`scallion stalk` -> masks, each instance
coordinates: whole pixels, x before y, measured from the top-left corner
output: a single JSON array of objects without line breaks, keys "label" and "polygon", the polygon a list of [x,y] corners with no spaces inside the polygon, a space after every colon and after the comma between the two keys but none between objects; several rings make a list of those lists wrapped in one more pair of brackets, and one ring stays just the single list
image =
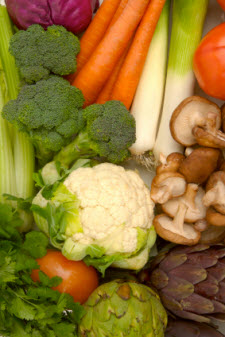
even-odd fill
[{"label": "scallion stalk", "polygon": [[182,100],[194,94],[195,78],[192,68],[193,56],[196,49],[201,39],[203,27],[208,5],[208,0],[174,0],[173,2],[172,29],[169,54],[169,59],[168,63],[165,93],[162,115],[156,140],[153,151],[156,161],[159,160],[160,156],[166,157],[170,152],[182,152],[182,147],[174,141],[170,133],[169,122],[174,109],[180,104]]}]

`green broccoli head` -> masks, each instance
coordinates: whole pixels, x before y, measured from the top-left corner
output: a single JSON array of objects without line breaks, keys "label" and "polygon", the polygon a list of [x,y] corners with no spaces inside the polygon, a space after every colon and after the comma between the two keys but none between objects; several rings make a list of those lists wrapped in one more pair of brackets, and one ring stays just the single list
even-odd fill
[{"label": "green broccoli head", "polygon": [[56,152],[71,141],[71,137],[82,129],[85,125],[85,121],[83,117],[82,110],[84,99],[80,90],[75,87],[70,85],[69,82],[58,76],[51,76],[46,80],[42,80],[32,85],[25,85],[21,90],[16,100],[9,101],[3,108],[3,117],[13,124],[17,126],[19,130],[28,133],[36,149],[38,158],[42,158],[43,162],[51,159],[52,155],[46,156],[50,152]]},{"label": "green broccoli head", "polygon": [[30,26],[26,31],[20,30],[11,38],[9,50],[11,54],[15,57],[16,64],[20,71],[21,77],[28,83],[33,83],[48,77],[51,72],[57,75],[67,75],[76,71],[76,56],[80,50],[80,44],[78,38],[70,32],[69,32],[63,27],[54,25],[48,27],[46,31],[39,25],[35,24]]},{"label": "green broccoli head", "polygon": [[94,104],[88,107],[83,110],[83,117],[87,126],[80,131],[76,138],[59,152],[55,157],[55,161],[59,161],[63,166],[70,166],[73,161],[79,158],[89,158],[97,156],[106,158],[110,162],[115,163],[119,163],[126,159],[130,155],[129,148],[136,140],[136,128],[135,119],[121,102],[117,101],[110,101],[103,104]]},{"label": "green broccoli head", "polygon": [[104,104],[95,104],[84,109],[83,114],[87,124],[87,132],[92,142],[92,146],[99,155],[107,158],[111,163],[120,163],[130,155],[128,148],[136,141],[136,129],[135,120],[128,110],[126,108],[124,104],[119,101],[109,101]]}]

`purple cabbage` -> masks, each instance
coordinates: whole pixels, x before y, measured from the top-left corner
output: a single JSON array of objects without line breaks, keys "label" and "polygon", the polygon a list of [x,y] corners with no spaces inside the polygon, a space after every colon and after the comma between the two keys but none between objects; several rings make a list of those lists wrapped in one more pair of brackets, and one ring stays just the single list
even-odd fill
[{"label": "purple cabbage", "polygon": [[49,26],[54,24],[63,26],[68,30],[76,34],[83,32],[87,27],[91,21],[93,12],[98,8],[99,4],[99,0],[6,0],[7,9],[12,20],[19,29],[27,29],[30,25],[35,24],[39,24],[45,28],[45,29]]}]

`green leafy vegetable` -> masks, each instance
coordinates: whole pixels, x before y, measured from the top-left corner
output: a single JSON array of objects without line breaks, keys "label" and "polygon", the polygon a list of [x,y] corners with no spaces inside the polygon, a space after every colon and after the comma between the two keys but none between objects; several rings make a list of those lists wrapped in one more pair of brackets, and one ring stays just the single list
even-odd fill
[{"label": "green leafy vegetable", "polygon": [[11,206],[0,204],[0,307],[0,335],[6,337],[10,336],[19,337],[52,337],[77,336],[77,325],[84,313],[84,309],[79,304],[74,302],[72,297],[66,293],[62,294],[50,288],[57,286],[61,283],[61,278],[57,277],[50,278],[41,271],[39,273],[40,282],[33,282],[30,275],[32,270],[39,268],[36,259],[44,256],[47,252],[48,240],[44,233],[34,231],[30,232],[24,236],[18,232],[17,228],[22,224],[18,214]]}]

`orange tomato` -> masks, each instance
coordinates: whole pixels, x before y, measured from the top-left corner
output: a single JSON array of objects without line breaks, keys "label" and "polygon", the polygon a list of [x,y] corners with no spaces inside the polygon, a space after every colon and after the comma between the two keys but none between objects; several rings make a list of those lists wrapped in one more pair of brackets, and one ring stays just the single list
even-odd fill
[{"label": "orange tomato", "polygon": [[193,63],[193,68],[198,82],[203,91],[209,95],[213,97],[225,100],[225,23],[222,23],[213,29],[203,38],[198,47],[195,53]]},{"label": "orange tomato", "polygon": [[223,9],[224,11],[225,9],[225,0],[217,0],[217,1]]},{"label": "orange tomato", "polygon": [[[55,276],[58,276],[62,278],[62,283],[58,286],[52,289],[57,290],[62,293],[68,293],[73,297],[75,302],[83,303],[87,300],[89,296],[98,286],[98,276],[96,271],[93,267],[89,266],[89,267],[82,261],[71,261],[64,257],[61,252],[52,250],[48,250],[47,254],[43,258],[37,259],[41,271],[51,278]],[[39,270],[33,270],[31,276],[33,281],[39,281]]]}]

